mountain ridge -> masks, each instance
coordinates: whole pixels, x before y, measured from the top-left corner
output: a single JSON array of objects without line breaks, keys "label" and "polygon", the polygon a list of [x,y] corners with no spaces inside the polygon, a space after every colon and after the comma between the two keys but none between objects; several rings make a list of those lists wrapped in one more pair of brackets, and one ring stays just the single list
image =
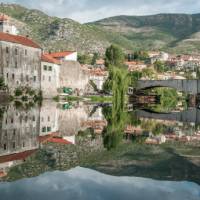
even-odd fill
[{"label": "mountain ridge", "polygon": [[90,53],[99,52],[103,54],[106,48],[113,43],[118,45],[127,50],[161,50],[178,53],[200,53],[200,13],[190,14],[168,13],[152,15],[139,16],[123,15],[106,18],[93,22],[82,24],[71,19],[65,18],[52,17],[37,9],[29,9],[17,4],[4,4],[0,3],[0,12],[4,13],[10,16],[14,19],[14,22],[22,35],[28,35],[43,46],[45,51],[53,50],[51,51],[64,50],[76,50],[81,53]]}]

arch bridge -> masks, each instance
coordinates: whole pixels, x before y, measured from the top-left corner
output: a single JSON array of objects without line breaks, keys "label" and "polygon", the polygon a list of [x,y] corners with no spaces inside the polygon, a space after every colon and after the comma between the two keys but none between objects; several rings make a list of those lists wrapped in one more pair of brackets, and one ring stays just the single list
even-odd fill
[{"label": "arch bridge", "polygon": [[[195,95],[200,93],[200,80],[178,80],[174,79],[172,80],[139,80],[134,88],[137,90],[142,90],[159,87],[167,87],[176,89],[177,91],[184,92],[186,93]],[[134,93],[134,91],[132,87],[130,87],[128,93],[130,95]]]}]

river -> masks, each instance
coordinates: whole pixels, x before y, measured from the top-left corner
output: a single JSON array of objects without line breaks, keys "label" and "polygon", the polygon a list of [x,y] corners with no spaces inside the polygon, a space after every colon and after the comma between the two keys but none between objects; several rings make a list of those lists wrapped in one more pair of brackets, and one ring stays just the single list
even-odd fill
[{"label": "river", "polygon": [[43,101],[41,105],[21,105],[14,103],[0,105],[0,196],[2,200],[13,199],[17,200],[46,199],[137,199],[149,199],[200,200],[200,111],[195,108],[168,113],[159,113],[137,108],[130,112],[113,111],[112,105],[83,102],[61,103],[50,101]]}]

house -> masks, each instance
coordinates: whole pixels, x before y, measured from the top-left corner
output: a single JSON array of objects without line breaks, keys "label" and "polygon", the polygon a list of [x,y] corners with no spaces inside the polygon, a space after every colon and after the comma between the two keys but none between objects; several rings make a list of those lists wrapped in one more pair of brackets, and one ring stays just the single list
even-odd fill
[{"label": "house", "polygon": [[102,68],[104,69],[105,67],[105,60],[103,59],[98,59],[97,61],[96,59],[95,67]]},{"label": "house", "polygon": [[12,25],[10,25],[7,18],[1,16],[0,27],[1,32],[0,33],[0,76],[4,78],[5,83],[8,87],[10,92],[13,93],[16,88],[23,87],[30,87],[36,90],[40,90],[41,82],[41,47],[29,38],[27,37],[16,35],[16,32]]},{"label": "house", "polygon": [[59,52],[49,53],[50,56],[58,60],[63,61],[77,61],[77,58],[78,56],[76,51],[62,51],[64,52]]},{"label": "house", "polygon": [[108,71],[106,71],[100,68],[96,68],[94,69],[95,68],[89,70],[89,80],[93,81],[93,82],[97,87],[98,90],[102,90],[103,89],[103,85],[106,80],[108,77]]},{"label": "house", "polygon": [[15,26],[10,24],[10,20],[9,16],[8,16],[4,14],[0,13],[0,32],[11,33],[9,34],[17,35],[18,33],[18,32]]},{"label": "house", "polygon": [[169,57],[169,54],[165,52],[161,52],[158,54],[152,55],[154,54],[150,55],[151,62],[153,65],[156,61],[160,61],[164,62],[168,61]]},{"label": "house", "polygon": [[125,61],[125,65],[129,68],[128,69],[129,72],[137,71],[141,71],[146,68],[147,68],[147,66],[144,62],[134,61],[128,61],[126,63]]},{"label": "house", "polygon": [[45,136],[54,133],[58,132],[58,125],[59,113],[59,109],[57,107],[57,103],[53,101],[44,100],[40,109],[40,136]]},{"label": "house", "polygon": [[58,60],[52,57],[48,54],[44,54],[42,55],[41,64],[41,87],[42,93],[44,98],[50,98],[54,97],[58,95],[58,90],[60,87],[60,82],[59,78],[60,74],[60,68],[61,62]]}]

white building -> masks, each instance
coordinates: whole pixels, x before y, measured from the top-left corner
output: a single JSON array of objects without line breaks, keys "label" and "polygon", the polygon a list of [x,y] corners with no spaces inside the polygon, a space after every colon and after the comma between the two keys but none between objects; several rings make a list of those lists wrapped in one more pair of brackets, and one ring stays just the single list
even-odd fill
[{"label": "white building", "polygon": [[17,35],[18,33],[17,28],[13,25],[11,25],[9,21],[9,17],[8,16],[4,14],[0,14],[0,32],[8,33],[10,34]]},{"label": "white building", "polygon": [[41,88],[43,95],[44,98],[50,98],[54,97],[58,95],[58,90],[60,86],[59,73],[60,75],[60,61],[55,59],[48,54],[44,54],[42,55],[41,70]]},{"label": "white building", "polygon": [[65,52],[60,52],[50,53],[49,55],[54,58],[61,61],[77,61],[77,59],[78,55],[76,51],[63,51]]},{"label": "white building", "polygon": [[40,110],[40,136],[42,136],[49,135],[49,134],[58,132],[58,129],[59,111],[57,107],[57,103],[52,101],[43,101],[42,106]]},{"label": "white building", "polygon": [[0,17],[0,76],[4,78],[5,83],[8,87],[10,92],[13,93],[16,88],[23,87],[28,87],[32,88],[36,90],[40,90],[41,74],[41,50],[40,46],[28,38],[23,36],[15,35],[16,33],[15,28],[9,23],[8,18]]}]

